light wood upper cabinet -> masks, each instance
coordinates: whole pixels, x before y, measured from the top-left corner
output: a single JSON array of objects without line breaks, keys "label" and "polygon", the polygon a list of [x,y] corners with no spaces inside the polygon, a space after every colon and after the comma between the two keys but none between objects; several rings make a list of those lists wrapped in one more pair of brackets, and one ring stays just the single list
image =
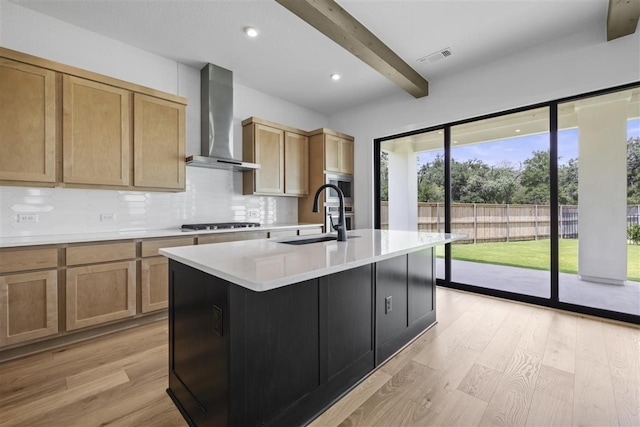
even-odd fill
[{"label": "light wood upper cabinet", "polygon": [[340,157],[339,155],[341,173],[350,174],[354,174],[354,145],[353,141],[342,139],[339,148]]},{"label": "light wood upper cabinet", "polygon": [[284,155],[285,173],[285,194],[296,195],[302,196],[308,194],[308,137],[306,136],[290,132],[285,132],[285,151]]},{"label": "light wood upper cabinet", "polygon": [[255,172],[255,193],[266,193],[277,194],[284,193],[284,132],[280,130],[257,124],[256,123],[255,128],[254,148],[255,156],[253,162],[260,164],[261,168]]},{"label": "light wood upper cabinet", "polygon": [[130,91],[68,75],[63,75],[63,182],[74,184],[91,184],[125,186],[130,184],[131,137],[130,132]]},{"label": "light wood upper cabinet", "polygon": [[305,131],[251,117],[243,122],[243,160],[260,164],[260,170],[244,172],[244,194],[253,194],[303,196],[308,194],[308,164],[309,160],[308,139]]},{"label": "light wood upper cabinet", "polygon": [[244,172],[244,194],[261,194],[280,195],[284,194],[284,131],[276,128],[257,123],[251,123],[243,127],[243,160],[260,164],[260,169],[253,171]]},{"label": "light wood upper cabinet", "polygon": [[325,171],[349,174],[353,174],[353,141],[330,134],[324,134],[324,155]]},{"label": "light wood upper cabinet", "polygon": [[323,223],[326,219],[323,208],[318,213],[312,212],[314,191],[326,182],[326,173],[353,174],[353,137],[343,133],[324,128],[308,132],[309,140],[309,171],[308,175],[310,192],[308,196],[300,198],[298,202],[298,221],[309,223]]},{"label": "light wood upper cabinet", "polygon": [[0,180],[31,182],[53,184],[56,179],[55,165],[56,161],[56,101],[55,88],[56,83],[55,72],[0,57]]},{"label": "light wood upper cabinet", "polygon": [[134,186],[139,187],[149,187],[185,190],[185,106],[180,104],[137,93],[134,96]]},{"label": "light wood upper cabinet", "polygon": [[341,172],[340,163],[340,154],[341,152],[340,147],[340,143],[341,139],[335,136],[331,135],[325,135],[324,146],[324,169],[327,171],[337,172]]},{"label": "light wood upper cabinet", "polygon": [[0,185],[15,185],[90,187],[135,190],[185,191],[185,142],[186,99],[181,97],[77,68],[0,47]]}]

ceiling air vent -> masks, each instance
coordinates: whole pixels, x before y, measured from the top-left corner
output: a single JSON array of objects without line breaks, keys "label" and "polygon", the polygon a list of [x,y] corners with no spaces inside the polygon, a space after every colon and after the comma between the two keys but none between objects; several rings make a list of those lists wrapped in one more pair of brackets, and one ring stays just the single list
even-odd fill
[{"label": "ceiling air vent", "polygon": [[422,63],[433,63],[445,58],[446,58],[452,55],[452,52],[450,48],[446,48],[439,51],[429,55],[423,57],[418,59],[417,62]]}]

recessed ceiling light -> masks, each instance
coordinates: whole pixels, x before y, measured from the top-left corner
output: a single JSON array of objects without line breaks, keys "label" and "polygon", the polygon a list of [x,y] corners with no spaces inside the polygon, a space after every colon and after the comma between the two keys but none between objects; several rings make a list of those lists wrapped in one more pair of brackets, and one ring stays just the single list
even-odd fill
[{"label": "recessed ceiling light", "polygon": [[258,36],[258,31],[256,28],[252,27],[245,27],[244,31],[249,37],[253,38]]},{"label": "recessed ceiling light", "polygon": [[457,144],[459,142],[457,141],[453,141],[454,144]]},{"label": "recessed ceiling light", "polygon": [[339,74],[335,73],[334,73],[330,75],[330,78],[335,81],[340,80],[341,76]]},{"label": "recessed ceiling light", "polygon": [[516,133],[520,133],[520,129],[516,129]]},{"label": "recessed ceiling light", "polygon": [[438,131],[438,134],[442,134],[444,132],[442,131]]}]

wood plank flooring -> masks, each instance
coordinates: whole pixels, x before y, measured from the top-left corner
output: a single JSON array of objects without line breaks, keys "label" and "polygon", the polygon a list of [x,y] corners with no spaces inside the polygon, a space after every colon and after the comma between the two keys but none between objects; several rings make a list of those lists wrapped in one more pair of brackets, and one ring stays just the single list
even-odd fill
[{"label": "wood plank flooring", "polygon": [[[519,426],[640,426],[640,329],[574,315],[442,288],[437,288],[438,324],[393,358],[313,422],[310,426],[475,426],[496,425]],[[0,364],[0,426],[186,426],[185,422],[166,394],[167,380],[167,330],[165,320],[79,344]]]}]

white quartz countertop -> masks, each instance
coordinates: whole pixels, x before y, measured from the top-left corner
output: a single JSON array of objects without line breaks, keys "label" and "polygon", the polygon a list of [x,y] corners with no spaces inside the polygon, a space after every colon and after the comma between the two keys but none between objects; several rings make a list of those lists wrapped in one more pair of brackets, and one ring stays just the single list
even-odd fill
[{"label": "white quartz countertop", "polygon": [[284,244],[280,242],[298,239],[305,239],[319,236],[301,236],[294,238],[252,240],[160,249],[160,254],[212,275],[257,292],[269,290],[384,260],[464,238],[465,235],[391,230],[358,229],[348,232],[348,242],[331,241],[301,245]]},{"label": "white quartz countertop", "polygon": [[162,229],[131,231],[103,232],[63,234],[9,237],[0,237],[0,248],[18,247],[40,245],[61,244],[87,242],[151,238],[172,237],[181,237],[211,234],[231,233],[238,232],[266,231],[292,229],[300,229],[322,227],[324,224],[299,224],[280,224],[266,225],[258,227],[215,230],[183,231],[178,227],[169,229]]}]

